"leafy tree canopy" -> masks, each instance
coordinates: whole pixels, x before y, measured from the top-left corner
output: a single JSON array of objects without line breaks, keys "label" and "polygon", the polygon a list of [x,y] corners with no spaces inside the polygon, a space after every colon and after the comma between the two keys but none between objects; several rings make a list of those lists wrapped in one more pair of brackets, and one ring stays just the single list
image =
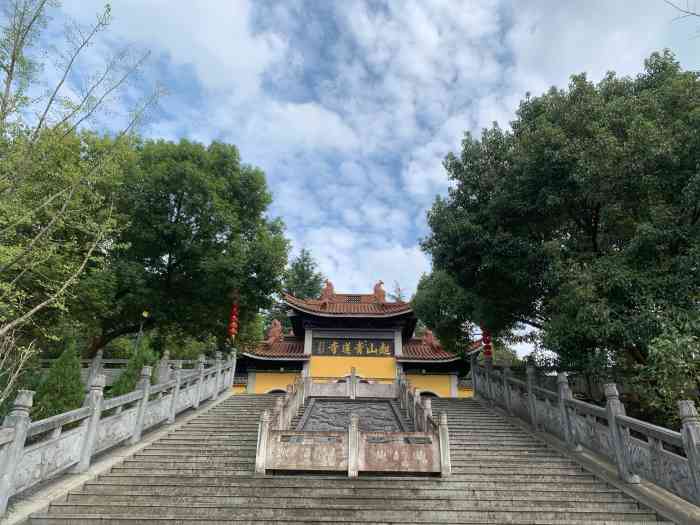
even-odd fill
[{"label": "leafy tree canopy", "polygon": [[80,359],[74,340],[70,339],[60,357],[54,361],[42,381],[38,384],[32,412],[32,419],[37,420],[46,418],[75,409],[81,406],[85,396],[85,391],[80,374],[81,368]]},{"label": "leafy tree canopy", "polygon": [[445,350],[456,353],[463,352],[469,345],[473,325],[467,317],[469,310],[466,293],[455,281],[451,275],[444,271],[437,270],[431,274],[424,274],[418,284],[416,293],[411,302],[413,310],[421,321],[433,331]]},{"label": "leafy tree canopy", "polygon": [[283,288],[285,292],[302,299],[317,298],[320,296],[323,283],[325,279],[324,275],[318,271],[318,265],[308,250],[302,248],[298,256],[293,259],[290,263],[284,274]]},{"label": "leafy tree canopy", "polygon": [[577,357],[595,352],[645,364],[651,341],[661,333],[664,320],[675,312],[696,309],[700,298],[700,146],[700,83],[696,72],[682,71],[671,52],[652,54],[637,78],[619,77],[612,72],[595,85],[584,74],[573,76],[567,89],[550,89],[545,95],[523,99],[509,131],[495,126],[484,131],[480,141],[466,133],[459,156],[450,154],[444,164],[454,185],[447,198],[437,198],[428,216],[431,233],[422,246],[432,255],[435,268],[451,275],[464,292],[464,317],[489,327],[494,333],[506,332],[524,322],[540,329],[545,346],[559,354],[562,368],[577,368]]},{"label": "leafy tree canopy", "polygon": [[118,190],[117,209],[121,220],[125,225],[114,239],[103,266],[87,274],[81,282],[80,301],[72,307],[94,328],[93,351],[117,337],[138,331],[142,311],[148,310],[150,315],[144,325],[146,331],[158,326],[162,332],[171,329],[196,338],[205,338],[210,335],[223,338],[233,295],[240,299],[240,324],[255,322],[258,309],[269,306],[271,292],[279,289],[287,254],[287,242],[283,236],[283,224],[265,217],[271,199],[262,170],[242,164],[236,146],[215,142],[207,146],[182,140],[178,144],[164,141],[145,141],[137,148],[137,160],[131,164]]},{"label": "leafy tree canopy", "polygon": [[[316,298],[320,296],[325,277],[318,269],[318,265],[309,250],[302,248],[299,254],[290,261],[285,271],[281,289],[285,292],[302,299]],[[277,296],[271,308],[266,313],[263,320],[263,326],[268,327],[274,319],[280,320],[286,332],[292,328],[286,314],[287,308],[281,297]],[[252,335],[259,332],[248,330],[245,335]],[[254,339],[250,336],[247,342],[254,343]]]}]

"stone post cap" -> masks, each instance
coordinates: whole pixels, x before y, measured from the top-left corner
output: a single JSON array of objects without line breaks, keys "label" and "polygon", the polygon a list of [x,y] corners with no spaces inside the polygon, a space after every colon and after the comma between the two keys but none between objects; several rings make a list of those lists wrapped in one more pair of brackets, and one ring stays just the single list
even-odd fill
[{"label": "stone post cap", "polygon": [[177,370],[182,370],[183,366],[183,364],[181,360],[178,360],[174,362],[174,368]]},{"label": "stone post cap", "polygon": [[428,408],[432,406],[432,401],[429,395],[421,398],[423,407],[426,408]]},{"label": "stone post cap", "polygon": [[144,366],[141,371],[141,377],[144,378],[150,378],[152,374],[152,367],[150,366]]},{"label": "stone post cap", "polygon": [[103,349],[100,349],[96,352],[95,357],[98,358],[102,358],[103,354]]},{"label": "stone post cap", "polygon": [[604,385],[604,391],[606,398],[611,399],[615,399],[619,398],[619,392],[615,383],[608,383]]},{"label": "stone post cap", "polygon": [[166,361],[170,359],[170,354],[169,350],[165,350],[162,356],[162,360],[166,360]]},{"label": "stone post cap", "polygon": [[266,409],[262,412],[261,419],[264,422],[269,422],[271,418],[270,411],[267,409]]},{"label": "stone post cap", "polygon": [[695,421],[700,421],[696,407],[694,401],[690,400],[682,400],[677,402],[681,420],[682,418],[683,423]]},{"label": "stone post cap", "polygon": [[357,428],[359,424],[359,416],[356,412],[352,412],[350,416],[350,426],[353,428]]},{"label": "stone post cap", "polygon": [[202,363],[206,362],[206,358],[204,354],[200,354],[198,357],[198,361],[201,363]]},{"label": "stone post cap", "polygon": [[17,395],[14,401],[13,406],[13,411],[20,411],[27,412],[33,405],[33,397],[35,392],[31,390],[18,390]]},{"label": "stone post cap", "polygon": [[98,374],[93,380],[91,386],[90,384],[90,389],[93,390],[103,390],[106,384],[106,376],[103,374]]},{"label": "stone post cap", "polygon": [[221,360],[223,355],[221,351],[217,351],[216,353],[215,351],[215,359],[217,360]]},{"label": "stone post cap", "polygon": [[535,373],[535,367],[530,363],[529,362],[526,366],[526,373],[528,376],[536,374]]},{"label": "stone post cap", "polygon": [[560,384],[568,384],[568,377],[566,373],[564,372],[559,372],[557,375],[557,383]]},{"label": "stone post cap", "polygon": [[447,412],[445,411],[441,411],[439,415],[439,423],[442,427],[444,425],[445,427],[448,423],[448,419]]}]

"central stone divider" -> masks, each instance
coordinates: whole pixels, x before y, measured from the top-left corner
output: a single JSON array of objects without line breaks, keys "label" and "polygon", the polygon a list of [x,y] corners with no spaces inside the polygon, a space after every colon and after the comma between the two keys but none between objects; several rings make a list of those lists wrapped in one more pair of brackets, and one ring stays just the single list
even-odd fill
[{"label": "central stone divider", "polygon": [[[446,413],[441,413],[437,421],[433,416],[430,397],[421,399],[420,392],[410,385],[404,374],[400,374],[394,384],[372,383],[365,380],[360,387],[354,367],[347,383],[314,383],[311,377],[298,378],[293,385],[288,385],[286,395],[277,399],[274,411],[265,410],[260,417],[256,450],[255,472],[259,475],[283,471],[304,472],[346,472],[350,478],[357,478],[360,472],[437,475],[449,478],[451,471],[449,433]],[[308,431],[292,429],[292,423],[310,396],[319,397],[324,395],[338,399],[344,391],[355,406],[360,398],[377,398],[398,399],[415,427],[415,432],[360,431],[359,414],[352,413],[347,431]]]}]

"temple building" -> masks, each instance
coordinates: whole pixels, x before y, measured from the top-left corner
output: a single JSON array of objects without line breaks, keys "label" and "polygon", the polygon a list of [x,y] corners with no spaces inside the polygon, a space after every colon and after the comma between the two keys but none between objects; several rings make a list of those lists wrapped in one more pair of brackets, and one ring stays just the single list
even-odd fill
[{"label": "temple building", "polygon": [[459,357],[444,350],[429,329],[420,338],[414,337],[417,319],[409,303],[401,301],[387,301],[381,280],[376,284],[372,294],[357,294],[335,293],[332,283],[327,281],[319,299],[300,299],[287,294],[283,297],[292,329],[286,336],[279,321],[274,321],[268,332],[266,340],[254,348],[241,349],[234,392],[256,394],[281,392],[299,376],[311,377],[314,383],[325,382],[345,382],[354,369],[359,382],[376,383],[393,383],[399,371],[403,371],[412,385],[424,394],[442,397],[472,397],[471,385],[458,379],[458,373],[462,364]]}]

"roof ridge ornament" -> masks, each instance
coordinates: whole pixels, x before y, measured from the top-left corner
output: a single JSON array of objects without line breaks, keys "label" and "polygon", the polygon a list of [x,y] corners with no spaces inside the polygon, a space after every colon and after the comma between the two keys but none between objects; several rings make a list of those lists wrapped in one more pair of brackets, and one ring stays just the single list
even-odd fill
[{"label": "roof ridge ornament", "polygon": [[277,319],[273,319],[269,329],[267,333],[267,338],[265,342],[266,344],[271,345],[279,341],[283,340],[284,336],[283,328],[281,322]]},{"label": "roof ridge ornament", "polygon": [[422,339],[422,343],[434,349],[442,349],[441,345],[438,340],[430,329],[426,329],[423,334]]},{"label": "roof ridge ornament", "polygon": [[386,293],[383,287],[384,281],[380,280],[374,285],[373,294],[376,302],[382,304],[386,303]]}]

